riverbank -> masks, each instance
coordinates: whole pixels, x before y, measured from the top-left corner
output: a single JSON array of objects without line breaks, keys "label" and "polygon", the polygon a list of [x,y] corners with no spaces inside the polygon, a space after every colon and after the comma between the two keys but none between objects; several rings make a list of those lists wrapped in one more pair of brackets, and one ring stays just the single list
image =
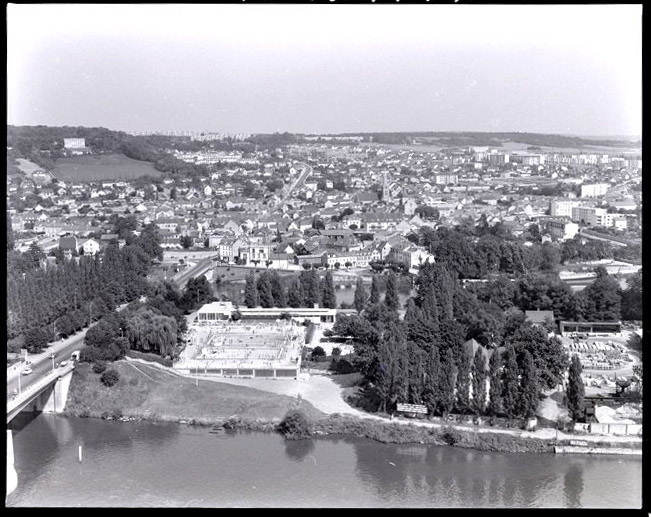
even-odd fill
[{"label": "riverbank", "polygon": [[528,431],[432,420],[396,418],[391,420],[354,409],[343,402],[341,391],[329,378],[314,376],[307,381],[256,379],[230,379],[186,376],[158,364],[131,359],[116,362],[112,366],[120,373],[120,381],[115,387],[105,388],[88,364],[80,364],[74,373],[65,413],[71,416],[127,420],[151,420],[227,428],[273,432],[289,410],[299,409],[307,416],[312,436],[345,435],[371,439],[379,442],[396,444],[417,443],[447,445],[484,451],[507,452],[554,453],[556,446],[566,446],[578,438],[602,449],[611,449],[613,455],[622,450],[641,450],[641,438],[568,434],[549,428]]},{"label": "riverbank", "polygon": [[308,402],[283,395],[277,395],[250,388],[237,387],[181,376],[161,367],[132,361],[118,361],[110,366],[120,374],[120,381],[113,387],[105,387],[100,381],[100,375],[93,372],[89,364],[80,363],[74,371],[65,410],[65,415],[86,418],[92,418],[164,421],[209,426],[231,421],[239,427],[255,430],[264,430],[276,425],[290,409],[300,408],[310,420],[326,416]]}]

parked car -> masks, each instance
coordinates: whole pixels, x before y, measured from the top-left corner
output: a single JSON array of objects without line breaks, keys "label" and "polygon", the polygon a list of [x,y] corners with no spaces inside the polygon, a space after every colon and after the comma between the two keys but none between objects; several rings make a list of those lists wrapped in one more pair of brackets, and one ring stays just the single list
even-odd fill
[{"label": "parked car", "polygon": [[59,365],[61,367],[67,366],[66,365],[70,362],[66,360],[62,361],[61,362]]},{"label": "parked car", "polygon": [[28,375],[32,373],[33,373],[33,371],[32,369],[28,367],[22,371],[22,375]]}]

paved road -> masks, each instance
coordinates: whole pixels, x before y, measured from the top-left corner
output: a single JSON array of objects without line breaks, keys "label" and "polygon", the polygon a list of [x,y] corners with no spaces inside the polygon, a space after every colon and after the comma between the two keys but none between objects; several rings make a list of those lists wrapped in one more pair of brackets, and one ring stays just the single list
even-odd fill
[{"label": "paved road", "polygon": [[305,180],[312,172],[312,167],[304,163],[300,162],[296,164],[295,163],[294,168],[298,169],[302,169],[303,172],[300,174],[298,179],[294,183],[285,194],[277,206],[282,207],[286,203],[290,196],[293,191],[302,184]]},{"label": "paved road", "polygon": [[[26,368],[25,364],[21,362],[7,369],[7,401],[13,396],[14,389],[21,391],[28,389],[53,369],[53,363],[59,363],[65,360],[70,360],[72,351],[82,348],[84,345],[83,340],[88,329],[85,329],[63,341],[52,344],[39,354],[28,354],[28,360],[34,364],[31,366],[33,373],[26,375],[21,374]],[[54,353],[54,359],[51,357]]]},{"label": "paved road", "polygon": [[[27,360],[32,363],[32,373],[28,375],[22,375],[23,370],[27,367],[23,362],[16,363],[7,369],[7,399],[9,400],[13,395],[14,389],[21,391],[27,389],[39,381],[43,376],[52,371],[53,363],[59,363],[65,360],[70,360],[72,352],[80,349],[84,347],[84,337],[90,327],[80,331],[73,335],[61,341],[52,342],[40,354],[28,354]],[[124,304],[115,309],[119,312],[128,304]],[[97,324],[93,323],[91,327]],[[51,357],[54,353],[54,359]]]}]

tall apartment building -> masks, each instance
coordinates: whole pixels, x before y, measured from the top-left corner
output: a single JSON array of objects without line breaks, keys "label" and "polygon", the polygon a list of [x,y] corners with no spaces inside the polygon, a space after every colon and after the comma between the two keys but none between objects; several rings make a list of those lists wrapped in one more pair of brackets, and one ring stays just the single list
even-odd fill
[{"label": "tall apartment building", "polygon": [[581,206],[581,202],[574,200],[553,200],[550,204],[550,215],[553,217],[565,217],[572,218],[573,214],[572,211],[574,207]]},{"label": "tall apartment building", "polygon": [[626,228],[626,219],[620,214],[609,213],[603,208],[584,207],[581,206],[572,208],[572,220],[579,223],[588,224],[594,226],[622,228]]},{"label": "tall apartment building", "polygon": [[503,153],[492,153],[487,156],[489,164],[494,166],[499,165],[503,165],[509,162],[510,157],[509,154]]}]

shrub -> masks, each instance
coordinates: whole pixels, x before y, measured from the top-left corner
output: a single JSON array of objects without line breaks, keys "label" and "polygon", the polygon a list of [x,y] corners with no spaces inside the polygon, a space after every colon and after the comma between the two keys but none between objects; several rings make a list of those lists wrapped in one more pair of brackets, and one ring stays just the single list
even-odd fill
[{"label": "shrub", "polygon": [[278,426],[278,430],[285,438],[294,440],[306,438],[310,436],[309,424],[307,418],[301,411],[293,410],[288,413]]},{"label": "shrub", "polygon": [[316,346],[312,351],[311,356],[312,360],[319,360],[316,358],[322,357],[326,357],[326,353],[324,349],[320,346]]},{"label": "shrub", "polygon": [[101,352],[99,348],[92,346],[87,346],[80,351],[80,362],[95,362],[102,359],[99,357],[101,356]]},{"label": "shrub", "polygon": [[120,377],[117,371],[113,369],[110,369],[103,372],[100,378],[101,382],[107,387],[111,387],[118,383]]},{"label": "shrub", "polygon": [[92,368],[94,373],[100,374],[106,371],[107,367],[106,362],[101,360],[97,360],[94,364]]}]

